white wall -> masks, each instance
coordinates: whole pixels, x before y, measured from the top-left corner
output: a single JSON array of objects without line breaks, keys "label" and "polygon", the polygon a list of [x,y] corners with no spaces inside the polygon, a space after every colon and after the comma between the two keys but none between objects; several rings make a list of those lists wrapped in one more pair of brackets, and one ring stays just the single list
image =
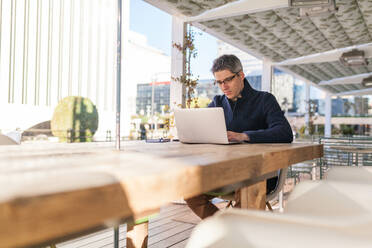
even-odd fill
[{"label": "white wall", "polygon": [[221,56],[225,54],[233,54],[237,56],[241,61],[243,68],[244,73],[247,75],[252,72],[262,71],[262,61],[247,53],[242,51],[239,49],[222,41],[219,40],[217,44],[218,44],[218,52],[217,56]]},{"label": "white wall", "polygon": [[171,62],[170,57],[159,50],[151,47],[147,45],[146,37],[140,34],[131,31],[130,34],[128,49],[126,55],[130,61],[128,64],[127,69],[126,81],[124,84],[124,90],[122,95],[124,100],[123,113],[124,117],[123,121],[125,134],[129,133],[130,116],[135,115],[136,111],[136,96],[137,84],[149,83],[156,81],[170,81],[170,64]]}]

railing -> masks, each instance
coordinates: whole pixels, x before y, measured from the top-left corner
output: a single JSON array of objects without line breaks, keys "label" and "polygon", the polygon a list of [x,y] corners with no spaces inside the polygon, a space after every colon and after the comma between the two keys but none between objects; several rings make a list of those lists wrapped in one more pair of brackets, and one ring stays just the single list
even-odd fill
[{"label": "railing", "polygon": [[[58,130],[57,132],[62,133],[65,138],[61,140],[64,142],[70,143],[78,141],[81,142],[111,142],[115,140],[111,130],[106,130],[106,133],[95,134],[94,136],[90,135],[84,130],[78,131],[71,129],[65,130]],[[22,141],[43,140],[47,140],[53,136],[51,129],[46,128],[44,129],[28,129],[24,131],[18,130],[22,135]],[[122,141],[128,138],[126,137],[121,137]],[[57,139],[59,137],[53,137]]]},{"label": "railing", "polygon": [[326,170],[333,166],[372,166],[372,137],[368,136],[362,136],[358,137],[323,137],[319,138],[319,143],[324,145],[324,154],[323,158],[319,160],[319,165],[321,169],[321,177]]},{"label": "railing", "polygon": [[295,179],[295,183],[300,179],[300,175],[307,174],[313,179],[318,178],[322,179],[326,171],[330,169],[333,166],[372,166],[372,136],[334,136],[330,137],[316,136],[307,136],[296,140],[296,142],[301,142],[318,143],[324,145],[324,154],[323,158],[318,159],[297,164],[291,166],[288,171],[288,177]]}]

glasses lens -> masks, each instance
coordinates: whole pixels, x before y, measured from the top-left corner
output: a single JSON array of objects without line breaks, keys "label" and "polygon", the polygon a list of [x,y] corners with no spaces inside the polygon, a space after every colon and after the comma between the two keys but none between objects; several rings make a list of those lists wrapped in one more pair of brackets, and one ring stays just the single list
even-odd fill
[{"label": "glasses lens", "polygon": [[234,74],[233,76],[223,79],[225,80],[220,81],[216,80],[214,81],[214,85],[218,84],[219,85],[230,83],[238,74]]},{"label": "glasses lens", "polygon": [[225,79],[224,81],[227,83],[231,82],[234,78],[236,75],[235,73],[234,75],[230,77]]}]

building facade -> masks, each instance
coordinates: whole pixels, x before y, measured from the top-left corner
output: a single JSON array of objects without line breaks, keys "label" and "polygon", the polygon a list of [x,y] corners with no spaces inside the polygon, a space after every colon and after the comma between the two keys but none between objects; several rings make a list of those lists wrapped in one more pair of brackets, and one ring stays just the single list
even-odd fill
[{"label": "building facade", "polygon": [[138,84],[137,86],[136,109],[136,113],[139,114],[144,115],[144,114],[148,115],[156,113],[160,113],[164,112],[165,105],[170,105],[170,81],[166,81],[164,82],[155,82],[144,84]]},{"label": "building facade", "polygon": [[[165,105],[170,105],[170,81],[165,81],[163,82],[153,82],[149,83],[137,84],[136,110],[136,114],[146,115],[150,115],[153,113],[162,113]],[[195,90],[195,97],[207,99],[211,101],[213,100],[214,96],[223,94],[223,93],[218,86],[214,84],[214,79],[205,79],[203,80],[199,80],[197,86]],[[250,76],[246,77],[249,82],[253,88],[259,90],[261,86],[261,74],[256,76]]]}]

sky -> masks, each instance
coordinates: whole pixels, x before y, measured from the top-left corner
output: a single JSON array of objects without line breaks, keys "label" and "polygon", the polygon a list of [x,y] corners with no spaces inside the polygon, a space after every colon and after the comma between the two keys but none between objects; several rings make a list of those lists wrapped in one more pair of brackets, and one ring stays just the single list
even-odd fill
[{"label": "sky", "polygon": [[[171,52],[171,36],[172,16],[150,5],[142,0],[130,0],[130,28],[131,30],[145,35],[148,40],[148,45],[161,50],[166,54],[170,56]],[[199,79],[209,79],[213,77],[210,71],[212,65],[212,61],[217,57],[217,39],[206,33],[199,30],[200,29],[195,28],[196,32],[195,39],[195,44],[198,54],[197,58],[192,60],[192,72],[194,76],[199,76]]]}]

